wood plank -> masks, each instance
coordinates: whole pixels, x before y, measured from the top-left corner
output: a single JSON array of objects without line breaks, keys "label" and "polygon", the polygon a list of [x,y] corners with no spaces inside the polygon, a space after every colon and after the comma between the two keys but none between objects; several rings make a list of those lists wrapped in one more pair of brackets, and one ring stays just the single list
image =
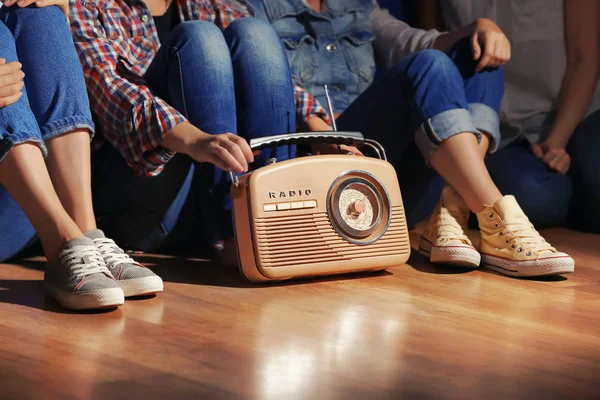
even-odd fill
[{"label": "wood plank", "polygon": [[[262,399],[389,398],[409,397],[466,398],[597,397],[600,372],[600,237],[558,229],[543,232],[549,241],[576,258],[576,273],[564,278],[535,280],[511,279],[490,272],[440,268],[429,264],[415,252],[407,264],[382,272],[260,286],[249,285],[238,273],[200,259],[147,255],[137,257],[162,275],[166,283],[166,293],[150,299],[128,301],[124,307],[112,312],[76,314],[64,311],[42,294],[44,258],[33,258],[0,265],[0,397],[4,399],[125,398],[258,398]],[[418,234],[412,232],[412,242],[416,245]]]}]

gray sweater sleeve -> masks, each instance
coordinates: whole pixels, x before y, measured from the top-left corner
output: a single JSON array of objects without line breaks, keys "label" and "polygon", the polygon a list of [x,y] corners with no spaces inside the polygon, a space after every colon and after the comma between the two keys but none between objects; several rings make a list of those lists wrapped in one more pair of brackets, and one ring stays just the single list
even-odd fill
[{"label": "gray sweater sleeve", "polygon": [[379,7],[374,0],[374,9],[371,15],[371,23],[376,37],[374,44],[376,53],[379,60],[384,68],[390,68],[395,65],[403,58],[419,50],[432,48],[437,38],[442,34],[436,30],[425,30],[413,28],[404,22],[397,19],[386,10]]}]

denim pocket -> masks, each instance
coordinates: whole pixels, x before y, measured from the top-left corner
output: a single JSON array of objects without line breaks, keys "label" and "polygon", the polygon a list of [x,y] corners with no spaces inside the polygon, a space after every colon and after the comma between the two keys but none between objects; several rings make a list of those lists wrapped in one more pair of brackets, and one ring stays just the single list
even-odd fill
[{"label": "denim pocket", "polygon": [[341,37],[345,42],[345,47],[347,63],[351,72],[357,75],[358,81],[358,94],[362,93],[372,84],[374,77],[376,67],[375,62],[373,46],[372,42],[374,41],[375,37],[374,33],[369,30],[360,30],[347,33]]},{"label": "denim pocket", "polygon": [[318,56],[314,38],[309,35],[298,35],[300,36],[284,37],[282,38],[292,73],[293,79],[296,84],[305,85],[314,77],[318,68]]}]

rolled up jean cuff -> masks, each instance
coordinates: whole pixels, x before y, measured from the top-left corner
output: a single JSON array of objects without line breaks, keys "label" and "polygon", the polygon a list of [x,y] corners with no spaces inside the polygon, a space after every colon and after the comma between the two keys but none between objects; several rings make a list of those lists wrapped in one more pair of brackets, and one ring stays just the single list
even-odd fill
[{"label": "rolled up jean cuff", "polygon": [[489,154],[496,152],[499,146],[501,140],[499,126],[500,122],[498,113],[490,107],[482,103],[471,103],[468,107],[474,125],[479,132],[484,132],[490,135],[490,143],[488,153]]},{"label": "rolled up jean cuff", "polygon": [[44,157],[48,156],[47,155],[47,149],[45,144],[38,134],[36,134],[17,132],[5,135],[0,135],[0,163],[10,150],[17,145],[25,143],[32,143],[39,147]]},{"label": "rolled up jean cuff", "polygon": [[74,116],[67,117],[52,121],[40,127],[43,139],[47,141],[63,134],[77,130],[88,129],[90,136],[90,141],[93,137],[95,132],[95,126],[93,122],[89,117],[76,115]]},{"label": "rolled up jean cuff", "polygon": [[480,143],[482,134],[478,131],[473,123],[471,113],[465,109],[452,109],[438,114],[422,123],[415,133],[415,141],[428,165],[430,157],[440,144],[444,141],[457,134],[465,132],[472,132]]}]

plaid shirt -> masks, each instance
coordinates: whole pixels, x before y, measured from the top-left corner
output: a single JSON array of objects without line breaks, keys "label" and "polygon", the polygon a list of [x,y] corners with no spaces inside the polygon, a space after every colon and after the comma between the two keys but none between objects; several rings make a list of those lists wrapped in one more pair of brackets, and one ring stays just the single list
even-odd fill
[{"label": "plaid shirt", "polygon": [[[175,153],[161,146],[162,139],[172,128],[187,120],[184,116],[162,99],[152,94],[143,78],[160,46],[158,35],[150,12],[142,0],[71,0],[71,26],[74,40],[84,71],[92,109],[98,118],[105,138],[119,150],[128,164],[138,175],[158,175]],[[176,0],[181,20],[206,20],[214,23],[223,30],[235,19],[252,16],[250,10],[243,4],[234,0]],[[329,123],[330,119],[324,108],[307,92],[298,86],[294,86],[297,119],[300,123],[318,115]]]}]

